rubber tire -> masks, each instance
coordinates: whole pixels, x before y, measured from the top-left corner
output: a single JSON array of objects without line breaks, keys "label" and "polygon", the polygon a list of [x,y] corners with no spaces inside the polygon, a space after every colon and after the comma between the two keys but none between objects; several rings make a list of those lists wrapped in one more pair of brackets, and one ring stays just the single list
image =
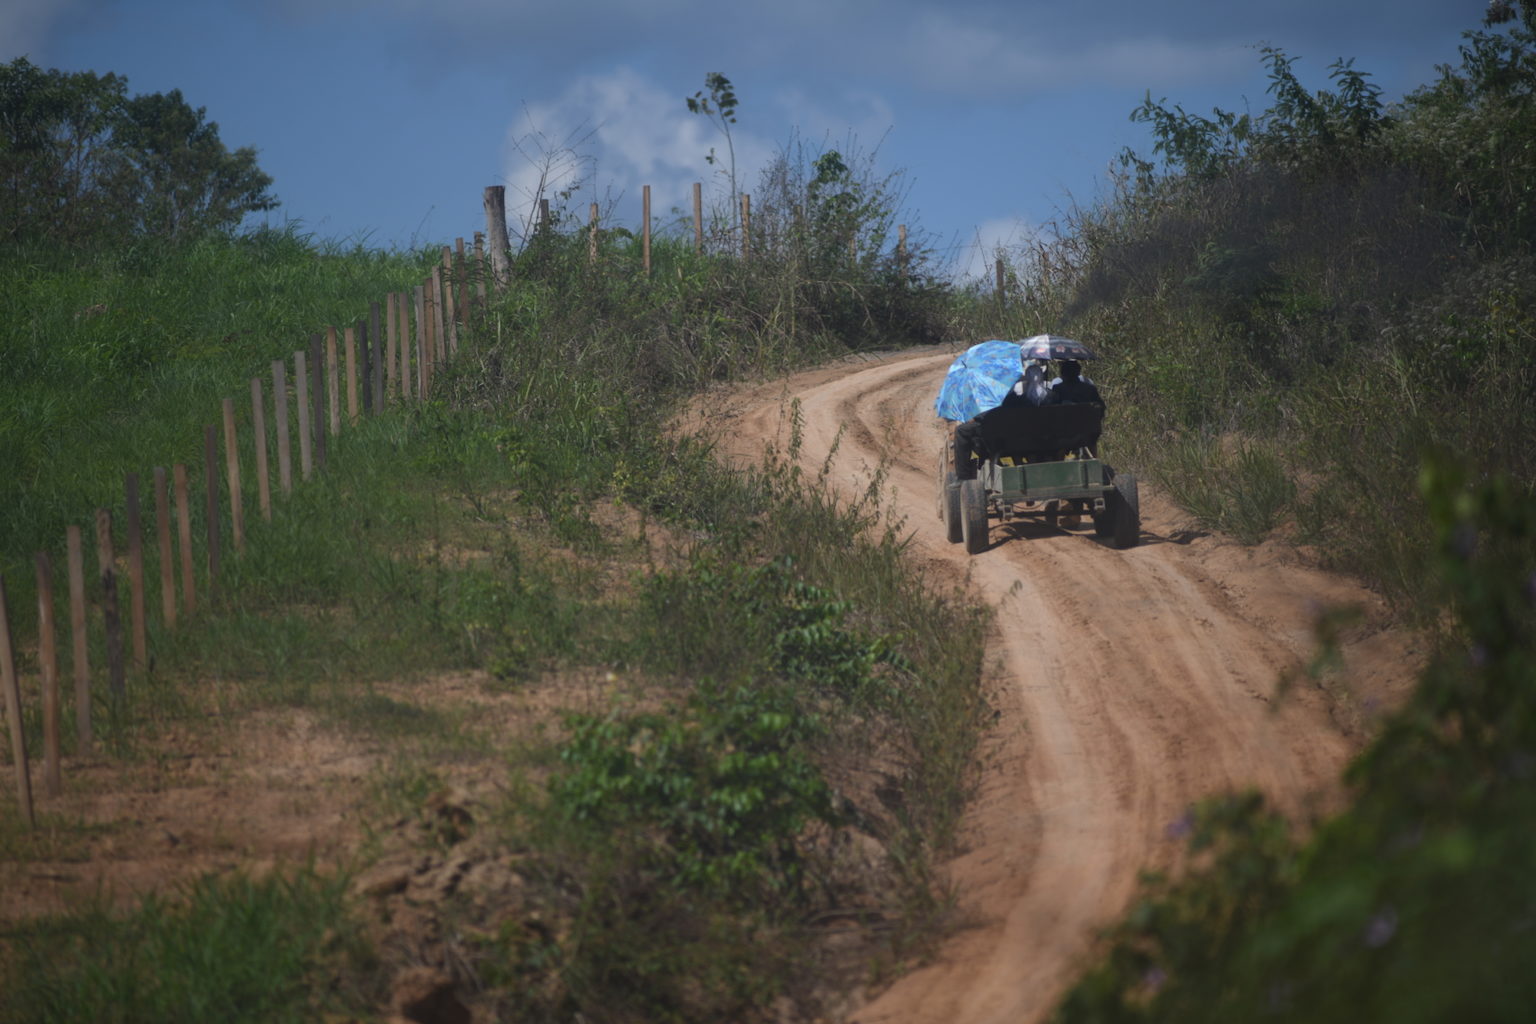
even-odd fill
[{"label": "rubber tire", "polygon": [[1117,549],[1125,549],[1135,546],[1140,540],[1139,495],[1136,478],[1132,474],[1122,473],[1115,478],[1115,497],[1112,527],[1112,545]]},{"label": "rubber tire", "polygon": [[1113,531],[1113,514],[1114,499],[1112,494],[1106,496],[1104,510],[1092,514],[1094,534],[1099,537],[1109,537]]},{"label": "rubber tire", "polygon": [[963,480],[959,488],[960,517],[962,526],[962,535],[967,553],[974,555],[986,551],[988,546],[988,523],[984,489],[979,479]]},{"label": "rubber tire", "polygon": [[947,540],[952,543],[960,543],[963,539],[963,530],[961,506],[961,483],[956,478],[953,470],[946,470],[944,483],[941,489],[941,500],[943,504],[943,515]]},{"label": "rubber tire", "polygon": [[[1103,511],[1096,512],[1091,515],[1094,528],[1094,532],[1097,537],[1110,537],[1113,533],[1115,517],[1115,495],[1113,491],[1105,496]],[[1106,482],[1113,483],[1115,478],[1114,469],[1106,464],[1104,468]]]}]

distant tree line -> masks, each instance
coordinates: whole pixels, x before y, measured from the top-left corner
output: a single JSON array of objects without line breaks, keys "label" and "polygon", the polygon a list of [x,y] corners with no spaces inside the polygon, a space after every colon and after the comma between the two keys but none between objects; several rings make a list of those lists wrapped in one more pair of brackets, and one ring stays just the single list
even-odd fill
[{"label": "distant tree line", "polygon": [[149,237],[176,241],[237,226],[248,212],[274,209],[279,201],[269,190],[273,179],[258,167],[254,148],[227,149],[219,137],[217,123],[206,120],[206,108],[190,106],[179,91],[129,96],[126,78],[118,75],[41,69],[23,57],[0,67],[0,235],[7,243],[34,240],[73,245]]}]

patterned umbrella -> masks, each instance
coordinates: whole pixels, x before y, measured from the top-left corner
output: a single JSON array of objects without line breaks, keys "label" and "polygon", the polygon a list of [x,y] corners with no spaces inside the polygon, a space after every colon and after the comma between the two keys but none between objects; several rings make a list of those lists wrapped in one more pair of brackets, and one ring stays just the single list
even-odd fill
[{"label": "patterned umbrella", "polygon": [[952,363],[935,401],[936,414],[941,418],[958,422],[968,420],[983,411],[996,407],[1020,375],[1022,368],[1019,343],[1013,341],[991,340],[970,347]]},{"label": "patterned umbrella", "polygon": [[1097,357],[1081,343],[1061,336],[1041,334],[1019,342],[1020,360],[1040,359],[1045,360],[1092,360]]}]

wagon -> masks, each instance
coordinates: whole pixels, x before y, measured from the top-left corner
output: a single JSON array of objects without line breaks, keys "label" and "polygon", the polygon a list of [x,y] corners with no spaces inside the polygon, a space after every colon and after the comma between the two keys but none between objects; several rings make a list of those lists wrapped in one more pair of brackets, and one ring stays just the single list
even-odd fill
[{"label": "wagon", "polygon": [[1097,457],[1097,444],[1104,414],[1103,407],[1092,403],[995,408],[982,416],[981,448],[988,454],[956,464],[954,435],[947,439],[939,459],[938,511],[950,542],[962,543],[971,555],[987,550],[990,520],[1035,517],[1055,528],[1067,517],[1090,516],[1095,534],[1121,550],[1136,545],[1140,532],[1139,503],[1136,480],[1132,473],[1119,473]]}]

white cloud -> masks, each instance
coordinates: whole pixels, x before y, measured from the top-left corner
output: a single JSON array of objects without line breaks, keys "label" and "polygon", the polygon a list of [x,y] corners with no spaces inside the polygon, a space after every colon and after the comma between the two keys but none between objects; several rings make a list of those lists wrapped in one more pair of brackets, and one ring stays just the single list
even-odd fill
[{"label": "white cloud", "polygon": [[1022,248],[1036,238],[1036,230],[1020,218],[992,218],[976,226],[970,239],[961,244],[956,254],[953,272],[954,279],[961,282],[972,280],[992,281],[996,260],[1001,253],[1007,259],[1009,253]]},{"label": "white cloud", "polygon": [[[730,159],[726,138],[707,118],[687,111],[682,95],[675,95],[631,69],[621,68],[611,73],[581,77],[554,98],[527,102],[525,116],[507,130],[506,172],[509,207],[527,206],[536,194],[544,163],[538,141],[528,137],[535,130],[558,148],[566,147],[565,159],[554,161],[559,183],[545,194],[569,186],[578,174],[583,182],[571,204],[581,203],[580,217],[585,218],[585,203],[623,197],[617,219],[632,226],[639,221],[641,186],[652,185],[652,216],[661,220],[672,207],[690,208],[692,182],[703,181],[717,201],[728,187],[716,170],[727,171]],[[775,147],[765,139],[734,124],[732,130],[738,186],[749,192],[760,170],[774,156]],[[717,162],[712,168],[705,159],[713,148]]]}]

